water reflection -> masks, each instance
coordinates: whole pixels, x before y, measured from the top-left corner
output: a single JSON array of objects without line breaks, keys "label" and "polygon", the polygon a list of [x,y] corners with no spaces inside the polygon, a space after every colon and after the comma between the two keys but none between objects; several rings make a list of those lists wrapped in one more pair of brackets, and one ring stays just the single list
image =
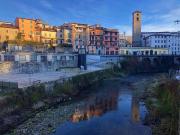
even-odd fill
[{"label": "water reflection", "polygon": [[133,95],[132,98],[131,109],[132,121],[135,122],[140,122],[140,108],[139,101],[138,97]]},{"label": "water reflection", "polygon": [[138,98],[133,92],[133,88],[126,84],[120,84],[119,82],[109,81],[110,84],[106,83],[101,87],[99,91],[91,95],[84,101],[84,105],[77,106],[73,113],[71,117],[71,121],[69,121],[58,127],[57,130],[56,135],[112,135],[120,135],[118,134],[125,135],[152,135],[151,130],[149,127],[142,125],[142,121],[146,114],[146,109],[144,105]]},{"label": "water reflection", "polygon": [[71,121],[74,122],[78,122],[84,120],[88,120],[94,117],[98,117],[101,116],[107,112],[113,110],[117,109],[118,97],[118,91],[110,91],[112,92],[104,93],[103,95],[101,94],[94,97],[89,98],[87,103],[85,107],[76,107],[76,109],[74,113],[71,118]]}]

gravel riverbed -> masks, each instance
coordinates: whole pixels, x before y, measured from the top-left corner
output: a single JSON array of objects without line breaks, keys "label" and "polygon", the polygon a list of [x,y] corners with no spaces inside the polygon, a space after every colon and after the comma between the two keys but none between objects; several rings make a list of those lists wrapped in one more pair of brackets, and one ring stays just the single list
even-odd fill
[{"label": "gravel riverbed", "polygon": [[64,105],[59,105],[59,106],[55,108],[49,109],[48,110],[37,113],[35,116],[24,123],[18,126],[12,133],[6,134],[7,135],[48,135],[54,132],[56,132],[55,129],[57,126],[61,124],[70,119],[71,115],[73,114],[76,107],[79,106],[83,105],[83,101],[79,101],[81,102],[75,103]]}]

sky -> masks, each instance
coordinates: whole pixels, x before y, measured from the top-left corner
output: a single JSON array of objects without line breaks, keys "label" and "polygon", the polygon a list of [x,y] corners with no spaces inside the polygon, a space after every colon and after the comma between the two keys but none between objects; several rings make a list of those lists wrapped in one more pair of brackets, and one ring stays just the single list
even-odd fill
[{"label": "sky", "polygon": [[126,35],[131,35],[132,31],[132,11],[138,10],[142,12],[142,32],[161,31],[176,31],[180,29],[180,23],[178,26],[173,22],[178,19],[180,20],[180,0],[1,0],[0,9],[0,21],[9,21],[14,22],[16,17],[21,17],[37,19],[38,18],[42,19],[43,21],[52,25],[60,25],[66,22],[74,22],[92,24],[100,24],[105,27],[115,28],[119,29],[120,33],[126,32]]}]

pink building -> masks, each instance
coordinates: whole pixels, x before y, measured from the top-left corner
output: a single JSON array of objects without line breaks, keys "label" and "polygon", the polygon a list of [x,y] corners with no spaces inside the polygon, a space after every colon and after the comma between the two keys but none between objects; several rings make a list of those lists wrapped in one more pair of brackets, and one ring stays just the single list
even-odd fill
[{"label": "pink building", "polygon": [[119,37],[119,33],[117,29],[109,29],[105,28],[104,31],[103,39],[103,43],[105,47],[105,51],[106,55],[118,55],[119,45],[118,47]]}]

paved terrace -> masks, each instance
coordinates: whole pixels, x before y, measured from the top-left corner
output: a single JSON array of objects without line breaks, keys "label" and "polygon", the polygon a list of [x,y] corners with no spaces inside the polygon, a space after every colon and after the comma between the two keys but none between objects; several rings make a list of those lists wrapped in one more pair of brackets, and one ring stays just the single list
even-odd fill
[{"label": "paved terrace", "polygon": [[18,87],[20,88],[24,88],[32,85],[36,83],[41,83],[53,81],[60,79],[64,79],[70,77],[75,76],[79,74],[82,74],[95,71],[101,70],[105,68],[106,67],[92,66],[88,66],[88,70],[84,71],[85,70],[71,69],[64,69],[61,71],[47,72],[43,72],[31,74],[18,74],[14,73],[4,74],[0,74],[0,83],[1,81],[6,82],[11,82],[18,83]]}]

